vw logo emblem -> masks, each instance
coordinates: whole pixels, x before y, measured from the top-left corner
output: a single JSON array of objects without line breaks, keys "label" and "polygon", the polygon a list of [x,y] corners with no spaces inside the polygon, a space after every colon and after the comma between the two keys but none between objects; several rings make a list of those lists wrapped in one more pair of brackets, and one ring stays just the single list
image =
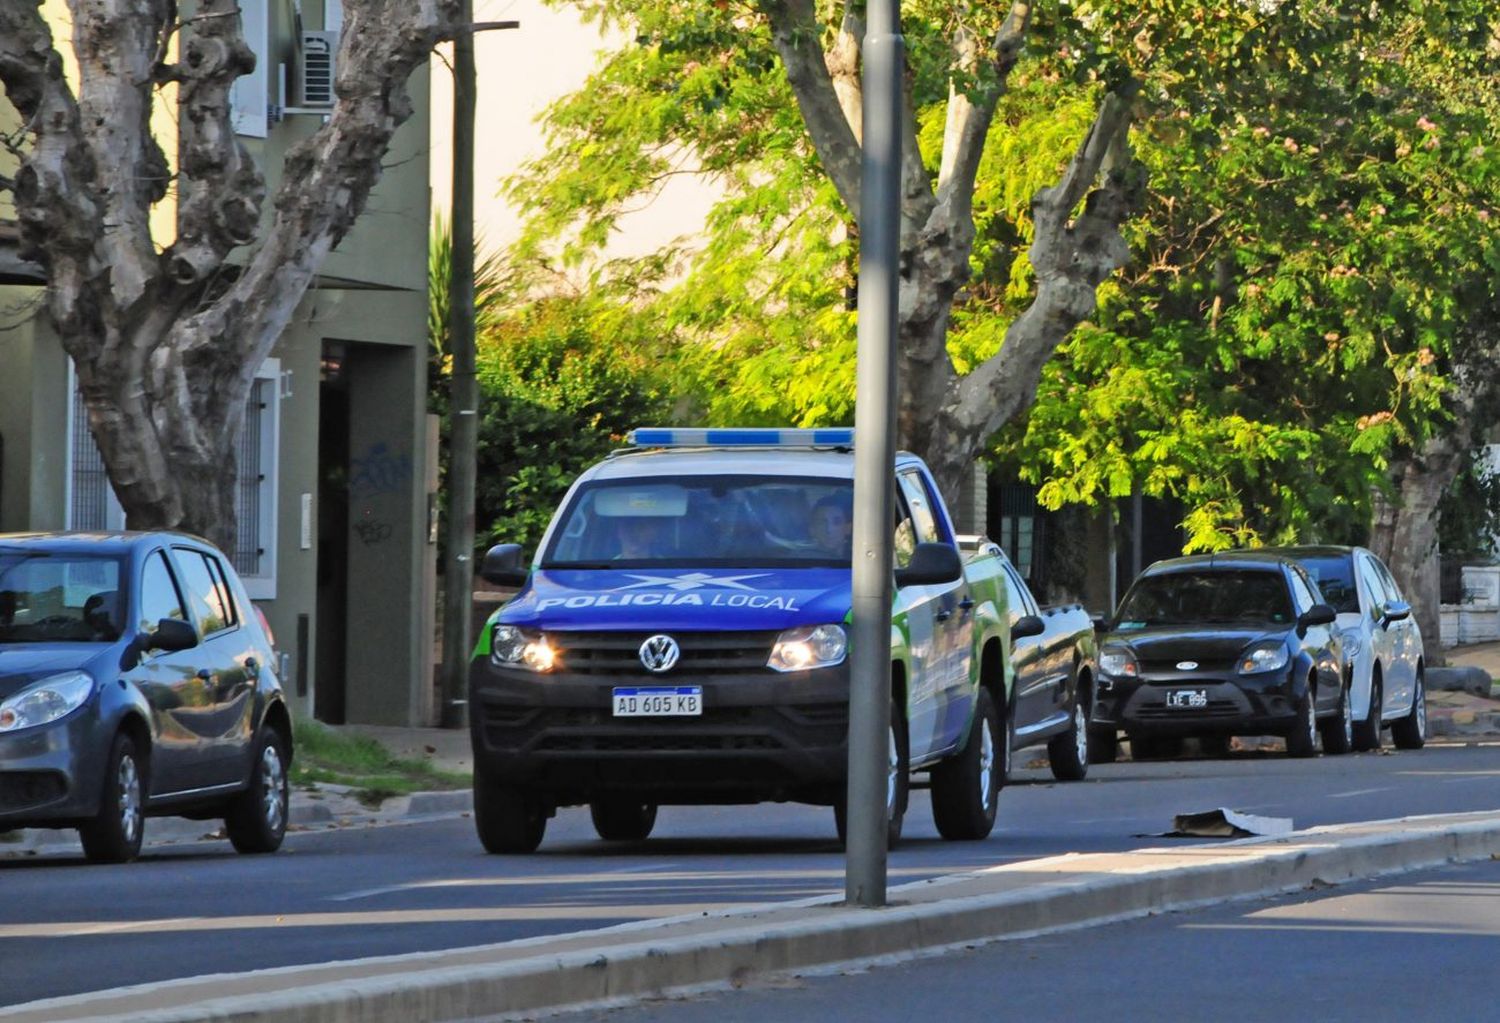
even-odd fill
[{"label": "vw logo emblem", "polygon": [[639,658],[644,667],[652,673],[664,673],[672,669],[680,658],[680,646],[670,635],[658,634],[646,639],[639,648]]},{"label": "vw logo emblem", "polygon": [[1198,668],[1198,662],[1189,660],[1187,660],[1178,662],[1175,666],[1178,670],[1187,671],[1191,671]]}]

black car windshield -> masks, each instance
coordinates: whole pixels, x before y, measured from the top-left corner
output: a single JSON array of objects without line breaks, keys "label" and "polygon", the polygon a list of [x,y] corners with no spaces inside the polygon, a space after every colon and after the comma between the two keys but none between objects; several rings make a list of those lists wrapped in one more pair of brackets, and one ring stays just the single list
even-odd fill
[{"label": "black car windshield", "polygon": [[1334,555],[1301,557],[1297,559],[1313,578],[1327,603],[1340,613],[1359,612],[1357,592],[1352,573],[1352,557]]},{"label": "black car windshield", "polygon": [[766,476],[703,475],[592,482],[578,489],[552,536],[541,563],[541,568],[848,567],[852,532],[852,484],[849,480]]},{"label": "black car windshield", "polygon": [[1287,624],[1292,621],[1291,604],[1286,584],[1279,571],[1206,570],[1167,573],[1142,577],[1136,582],[1122,602],[1115,627],[1123,631],[1158,626],[1221,624],[1237,622]]},{"label": "black car windshield", "polygon": [[58,555],[53,554],[0,552],[0,644],[47,642],[111,642],[120,637],[123,607],[120,564],[117,559],[92,555]]}]

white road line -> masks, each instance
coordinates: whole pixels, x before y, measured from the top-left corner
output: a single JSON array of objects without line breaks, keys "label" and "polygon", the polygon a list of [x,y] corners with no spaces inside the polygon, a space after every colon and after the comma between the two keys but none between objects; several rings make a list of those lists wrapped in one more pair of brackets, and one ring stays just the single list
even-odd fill
[{"label": "white road line", "polygon": [[1377,787],[1338,793],[1329,794],[1326,798],[1334,799],[1347,798],[1377,793],[1391,790],[1390,787]]}]

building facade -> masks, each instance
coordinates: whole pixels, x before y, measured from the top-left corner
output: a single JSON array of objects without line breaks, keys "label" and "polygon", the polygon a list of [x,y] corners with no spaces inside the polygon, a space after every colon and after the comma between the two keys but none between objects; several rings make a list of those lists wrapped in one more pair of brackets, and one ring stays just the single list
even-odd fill
[{"label": "building facade", "polygon": [[[432,655],[435,553],[436,431],[426,411],[429,81],[424,67],[409,84],[416,114],[396,133],[384,172],[358,224],[328,259],[273,354],[259,369],[239,445],[238,541],[230,555],[275,632],[295,710],[331,723],[432,724],[435,720]],[[41,274],[16,258],[13,210],[0,204],[0,413],[0,531],[119,528],[125,525],[75,393],[72,368],[43,312]],[[238,83],[234,108],[236,129],[257,159],[274,195],[284,154],[292,144],[317,129],[332,98],[329,74],[343,20],[336,0],[298,5],[241,0],[246,36],[259,57],[257,72]],[[0,100],[0,120],[15,112]]]}]

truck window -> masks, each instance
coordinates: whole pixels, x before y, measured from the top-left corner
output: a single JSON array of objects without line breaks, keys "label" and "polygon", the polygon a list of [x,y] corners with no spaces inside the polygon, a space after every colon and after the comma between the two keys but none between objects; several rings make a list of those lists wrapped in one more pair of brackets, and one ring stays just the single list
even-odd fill
[{"label": "truck window", "polygon": [[921,480],[915,472],[903,471],[897,476],[901,491],[905,498],[916,530],[916,538],[918,542],[939,542],[942,538],[940,534],[931,501]]}]

